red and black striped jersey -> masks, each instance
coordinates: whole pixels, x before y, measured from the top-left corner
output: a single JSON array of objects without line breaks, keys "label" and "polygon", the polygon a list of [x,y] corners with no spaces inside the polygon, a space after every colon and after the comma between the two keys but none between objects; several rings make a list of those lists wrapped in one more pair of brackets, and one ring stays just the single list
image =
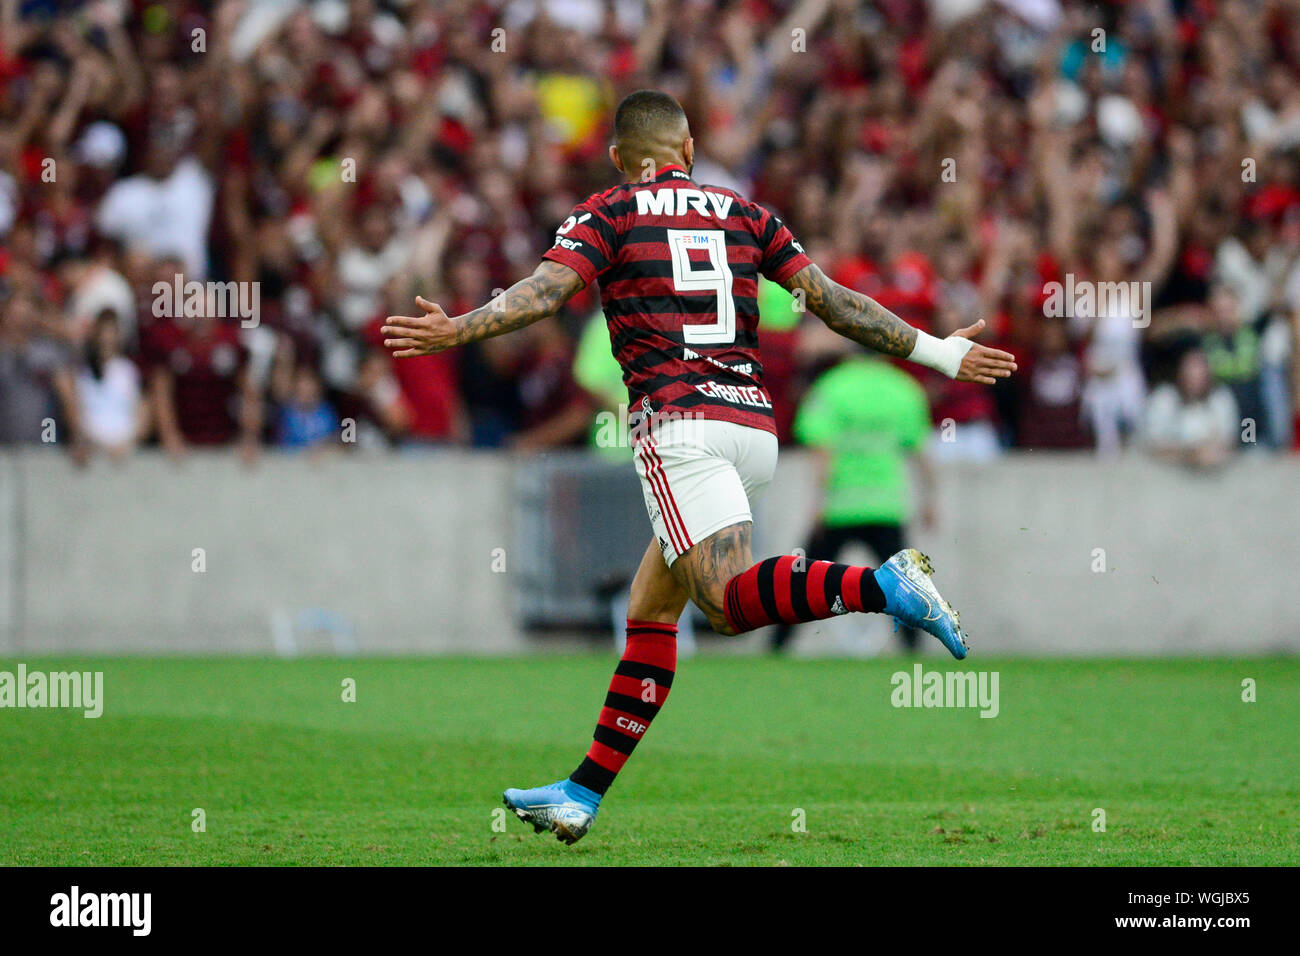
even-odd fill
[{"label": "red and black striped jersey", "polygon": [[654,179],[621,185],[581,202],[558,229],[554,245],[543,257],[574,268],[586,283],[598,278],[613,351],[629,391],[629,407],[635,412],[687,414],[775,431],[771,403],[763,384],[758,348],[758,276],[780,283],[811,263],[782,221],[762,207],[723,187],[696,185],[680,166],[667,166]]}]

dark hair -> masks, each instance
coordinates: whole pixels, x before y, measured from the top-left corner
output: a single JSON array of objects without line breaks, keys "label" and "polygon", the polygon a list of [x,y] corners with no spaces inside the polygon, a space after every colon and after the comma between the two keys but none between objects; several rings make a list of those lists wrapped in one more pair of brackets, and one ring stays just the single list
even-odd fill
[{"label": "dark hair", "polygon": [[105,307],[97,313],[92,323],[91,332],[85,343],[86,359],[88,369],[95,380],[102,380],[105,368],[105,364],[99,354],[98,341],[100,328],[104,325],[111,324],[120,331],[117,315],[111,308]]},{"label": "dark hair", "polygon": [[635,151],[663,136],[665,131],[687,123],[686,114],[677,100],[667,93],[655,90],[639,90],[628,95],[617,106],[614,118],[614,136],[621,149],[628,147]]}]

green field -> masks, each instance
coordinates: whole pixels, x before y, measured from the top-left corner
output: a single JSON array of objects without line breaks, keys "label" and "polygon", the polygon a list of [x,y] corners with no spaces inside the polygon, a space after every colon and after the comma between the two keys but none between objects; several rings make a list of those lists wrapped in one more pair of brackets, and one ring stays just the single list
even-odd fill
[{"label": "green field", "polygon": [[[1066,661],[982,659],[956,667],[999,671],[1000,715],[984,720],[975,709],[899,709],[890,705],[890,674],[910,665],[900,660],[810,662],[711,656],[682,662],[669,702],[607,798],[592,833],[572,848],[495,813],[503,787],[537,785],[567,774],[584,753],[614,659],[597,655],[512,659],[23,659],[29,670],[103,670],[106,710],[99,720],[72,711],[0,709],[0,864],[110,865],[171,864],[537,864],[883,865],[944,864],[1240,865],[1300,863],[1300,663],[1294,660]],[[1257,681],[1258,702],[1243,703],[1240,684],[1247,676]],[[356,703],[341,701],[344,678],[356,680]],[[1093,808],[1105,809],[1106,831],[1093,832]],[[191,830],[194,808],[206,814],[206,833]],[[930,657],[928,670],[954,663]]]}]

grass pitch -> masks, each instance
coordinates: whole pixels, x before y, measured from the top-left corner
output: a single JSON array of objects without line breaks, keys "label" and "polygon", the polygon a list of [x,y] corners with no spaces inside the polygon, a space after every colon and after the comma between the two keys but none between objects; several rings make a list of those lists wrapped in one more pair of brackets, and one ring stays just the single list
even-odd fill
[{"label": "grass pitch", "polygon": [[[516,659],[25,659],[28,670],[103,670],[104,716],[85,720],[80,711],[0,709],[0,864],[107,865],[405,864],[534,865],[855,865],[967,864],[1162,865],[1296,864],[1300,859],[1300,747],[1300,663],[1294,660],[1098,661],[925,659],[926,670],[997,670],[1001,713],[989,720],[974,709],[902,709],[891,706],[891,673],[912,668],[905,660],[813,661],[709,657],[682,662],[668,703],[607,798],[591,834],[572,848],[498,813],[502,788],[547,783],[571,772],[585,750],[615,659],[594,655]],[[1242,679],[1256,680],[1258,701],[1242,702]],[[343,679],[356,681],[356,703],[342,702]],[[1105,833],[1093,830],[1096,807],[1105,811]],[[194,810],[203,809],[206,832],[193,830]]]}]

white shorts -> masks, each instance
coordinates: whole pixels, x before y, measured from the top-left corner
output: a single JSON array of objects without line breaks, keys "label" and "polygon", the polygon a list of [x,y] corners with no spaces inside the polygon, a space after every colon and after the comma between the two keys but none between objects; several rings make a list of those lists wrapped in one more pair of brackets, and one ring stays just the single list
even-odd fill
[{"label": "white shorts", "polygon": [[634,453],[649,517],[664,558],[669,566],[694,545],[727,526],[752,520],[750,504],[771,481],[777,461],[778,443],[776,436],[764,430],[716,420],[674,418],[654,425],[647,436],[636,443]]}]

